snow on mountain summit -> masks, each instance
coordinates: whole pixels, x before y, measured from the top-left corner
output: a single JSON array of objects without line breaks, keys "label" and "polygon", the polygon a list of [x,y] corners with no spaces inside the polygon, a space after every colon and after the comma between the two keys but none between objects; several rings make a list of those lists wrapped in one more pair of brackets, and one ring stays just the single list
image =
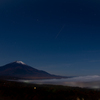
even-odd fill
[{"label": "snow on mountain summit", "polygon": [[25,63],[21,61],[14,61],[19,64],[24,64],[25,66]]}]

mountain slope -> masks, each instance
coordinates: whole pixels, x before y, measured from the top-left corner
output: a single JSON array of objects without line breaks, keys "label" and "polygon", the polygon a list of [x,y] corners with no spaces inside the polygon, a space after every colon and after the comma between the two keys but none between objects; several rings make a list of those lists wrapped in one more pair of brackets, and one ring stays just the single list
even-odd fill
[{"label": "mountain slope", "polygon": [[21,61],[16,61],[11,63],[10,63],[0,67],[0,76],[5,77],[15,77],[23,79],[43,79],[58,78],[65,78],[62,76],[52,75],[44,71],[36,69],[32,67],[27,65]]}]

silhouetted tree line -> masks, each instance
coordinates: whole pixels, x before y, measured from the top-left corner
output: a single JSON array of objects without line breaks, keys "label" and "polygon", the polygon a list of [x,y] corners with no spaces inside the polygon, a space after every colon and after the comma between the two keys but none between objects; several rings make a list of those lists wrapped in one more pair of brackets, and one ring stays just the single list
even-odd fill
[{"label": "silhouetted tree line", "polygon": [[[84,88],[72,87],[57,85],[38,85],[36,84],[22,83],[7,81],[2,81],[4,80],[0,81],[0,100],[59,100],[57,99],[62,100],[100,100],[100,90],[96,90]],[[37,88],[34,88],[35,87]]]}]

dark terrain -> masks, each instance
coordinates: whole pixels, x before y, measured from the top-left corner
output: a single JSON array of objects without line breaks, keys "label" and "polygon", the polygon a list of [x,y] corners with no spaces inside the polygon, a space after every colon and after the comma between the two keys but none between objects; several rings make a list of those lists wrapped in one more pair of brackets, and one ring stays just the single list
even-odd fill
[{"label": "dark terrain", "polygon": [[[66,86],[54,85],[40,85],[25,83],[14,82],[10,81],[0,80],[0,100],[100,100],[100,90],[96,90],[95,88],[95,90],[83,88],[73,87]],[[35,86],[36,88],[36,89],[34,88]]]}]

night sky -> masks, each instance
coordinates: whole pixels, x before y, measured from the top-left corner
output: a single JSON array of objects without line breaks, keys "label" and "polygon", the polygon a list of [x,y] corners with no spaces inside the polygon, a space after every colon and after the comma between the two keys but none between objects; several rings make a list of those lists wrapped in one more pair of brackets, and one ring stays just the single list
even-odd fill
[{"label": "night sky", "polygon": [[0,0],[0,66],[4,65],[11,62],[18,60],[18,61],[22,61],[27,64],[35,68],[46,71],[52,74],[61,75],[75,76],[80,75],[100,75],[100,1],[98,0]]}]

